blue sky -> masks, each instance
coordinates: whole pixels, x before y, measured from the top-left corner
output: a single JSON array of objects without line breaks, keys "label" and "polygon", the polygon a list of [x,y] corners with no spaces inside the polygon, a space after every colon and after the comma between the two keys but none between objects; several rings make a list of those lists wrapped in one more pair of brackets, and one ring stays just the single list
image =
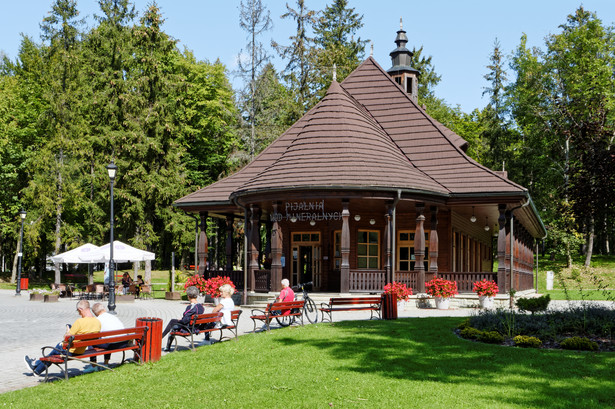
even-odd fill
[{"label": "blue sky", "polygon": [[[522,33],[527,33],[529,45],[543,47],[545,36],[559,32],[558,26],[581,4],[588,10],[596,12],[605,25],[612,25],[615,20],[615,0],[586,0],[582,2],[567,0],[524,0],[510,1],[488,0],[433,0],[425,2],[403,0],[349,0],[350,6],[364,16],[364,26],[359,32],[360,38],[374,41],[374,57],[385,70],[391,66],[389,52],[395,48],[394,40],[401,16],[409,39],[408,48],[424,46],[424,53],[431,56],[437,73],[443,77],[435,93],[452,105],[460,105],[465,112],[485,106],[488,100],[481,95],[486,84],[484,77],[495,38],[499,39],[502,51],[508,56],[519,43]],[[239,0],[158,0],[158,4],[166,20],[164,28],[167,33],[179,41],[179,46],[190,48],[198,59],[213,61],[219,58],[231,71],[235,68],[237,56],[246,43],[246,33],[239,28]],[[40,42],[39,24],[51,8],[52,0],[3,0],[0,16],[0,51],[12,59],[16,58],[22,32]],[[285,0],[263,0],[271,12],[274,28],[260,38],[267,46],[273,38],[284,45],[289,43],[288,37],[294,33],[295,26],[292,21],[279,19],[285,10]],[[89,26],[93,25],[92,14],[99,13],[97,0],[78,0],[78,7]],[[305,0],[307,8],[322,10],[332,0]],[[141,13],[152,0],[135,0],[136,9]],[[274,58],[277,69],[284,68],[279,58]],[[234,78],[233,85],[238,86],[240,80]]]}]

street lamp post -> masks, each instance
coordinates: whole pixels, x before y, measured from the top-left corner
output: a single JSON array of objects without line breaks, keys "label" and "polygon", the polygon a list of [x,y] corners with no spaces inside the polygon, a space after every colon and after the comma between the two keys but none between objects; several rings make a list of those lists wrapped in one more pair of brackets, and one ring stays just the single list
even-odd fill
[{"label": "street lamp post", "polygon": [[23,229],[24,221],[26,217],[26,211],[22,209],[19,213],[21,219],[20,240],[18,256],[18,270],[16,290],[16,296],[21,296],[21,276],[22,268],[23,246]]},{"label": "street lamp post", "polygon": [[117,167],[113,161],[108,165],[106,166],[110,180],[110,245],[109,268],[109,287],[108,310],[110,314],[116,314],[115,310],[116,306],[115,301],[115,272],[113,256],[114,240],[114,195],[113,191],[114,181],[117,171]]}]

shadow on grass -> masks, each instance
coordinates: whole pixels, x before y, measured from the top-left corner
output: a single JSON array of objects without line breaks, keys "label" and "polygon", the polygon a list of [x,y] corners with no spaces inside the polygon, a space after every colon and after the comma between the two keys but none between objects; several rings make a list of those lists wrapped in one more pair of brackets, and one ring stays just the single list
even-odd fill
[{"label": "shadow on grass", "polygon": [[[496,402],[527,407],[611,407],[615,405],[615,353],[590,353],[539,349],[525,349],[477,343],[458,338],[451,330],[460,322],[460,318],[415,318],[392,321],[349,321],[331,324],[338,328],[338,336],[330,339],[315,334],[314,338],[303,339],[283,336],[274,340],[288,346],[314,347],[326,352],[340,369],[360,373],[367,373],[400,380],[434,382],[426,387],[438,389],[437,384],[458,385],[465,390],[471,390],[472,396],[463,398],[475,400],[480,408],[482,403]],[[324,330],[328,324],[319,324]]]}]

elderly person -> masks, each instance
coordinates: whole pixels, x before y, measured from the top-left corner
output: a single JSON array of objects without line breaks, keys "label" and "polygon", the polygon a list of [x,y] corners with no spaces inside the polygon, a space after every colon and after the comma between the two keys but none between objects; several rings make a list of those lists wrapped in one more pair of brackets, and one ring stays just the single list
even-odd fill
[{"label": "elderly person", "polygon": [[[103,332],[124,329],[124,325],[116,315],[109,314],[102,303],[97,303],[92,306],[92,311],[101,324],[101,332]],[[114,349],[121,348],[128,345],[128,341],[124,341],[122,342],[101,344],[96,346],[99,348],[106,349]],[[95,372],[101,369],[99,366],[95,366],[90,364],[85,367],[83,371],[85,373]],[[104,364],[108,365],[110,360],[111,354],[104,354]],[[97,362],[97,357],[91,357],[90,362]]]},{"label": "elderly person", "polygon": [[[67,324],[66,329],[65,336],[70,335],[76,335],[90,333],[99,333],[101,328],[101,323],[93,314],[90,308],[90,303],[86,300],[82,300],[77,303],[77,311],[81,317],[71,325]],[[27,354],[24,358],[28,368],[37,376],[41,376],[46,369],[46,368],[52,364],[49,363],[31,359]],[[60,355],[66,352],[61,341],[52,350],[47,356]],[[70,355],[76,355],[83,354],[87,347],[80,347],[78,348],[72,348],[68,351]]]},{"label": "elderly person", "polygon": [[295,294],[291,287],[289,285],[289,280],[287,279],[282,279],[281,281],[282,289],[279,296],[276,298],[275,302],[287,302],[294,301],[295,299]]},{"label": "elderly person", "polygon": [[[231,312],[235,309],[235,305],[231,297],[234,293],[234,289],[230,284],[225,284],[219,287],[221,295],[221,299],[218,305],[213,308],[212,313],[222,312],[223,314],[222,318],[220,322],[215,324],[216,327],[221,328],[225,327],[232,324],[231,316]],[[204,329],[214,328],[214,323],[206,325]],[[210,340],[210,334],[208,331],[205,335],[205,340]]]},{"label": "elderly person", "polygon": [[[196,301],[199,294],[198,288],[194,286],[189,286],[186,290],[187,297],[190,303],[186,308],[181,319],[171,319],[163,332],[162,337],[164,337],[173,330],[183,329],[188,330],[188,325],[193,315],[204,314],[204,309],[202,305]],[[169,335],[166,348],[162,348],[164,352],[169,352],[174,339],[174,335]]]}]

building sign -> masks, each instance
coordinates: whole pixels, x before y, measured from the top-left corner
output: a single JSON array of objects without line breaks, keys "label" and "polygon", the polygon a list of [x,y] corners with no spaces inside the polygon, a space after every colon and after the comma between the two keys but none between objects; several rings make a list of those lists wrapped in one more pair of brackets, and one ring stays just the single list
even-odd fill
[{"label": "building sign", "polygon": [[284,208],[283,212],[274,213],[270,214],[270,221],[289,221],[293,222],[300,221],[319,221],[342,220],[342,213],[339,211],[329,211],[325,209],[325,202],[324,199],[319,201],[304,201],[286,202],[283,207]]}]

